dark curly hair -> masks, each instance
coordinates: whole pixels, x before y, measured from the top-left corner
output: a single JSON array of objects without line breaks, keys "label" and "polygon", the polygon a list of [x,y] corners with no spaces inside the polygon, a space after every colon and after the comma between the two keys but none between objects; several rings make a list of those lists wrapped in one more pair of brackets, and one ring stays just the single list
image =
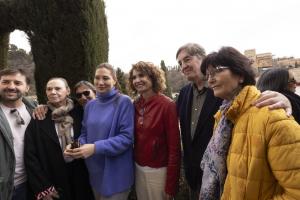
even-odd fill
[{"label": "dark curly hair", "polygon": [[155,93],[161,92],[165,90],[166,88],[166,84],[165,75],[163,71],[150,62],[149,62],[140,61],[135,64],[133,64],[131,69],[129,73],[129,86],[131,90],[134,94],[137,94],[137,90],[135,88],[133,84],[133,71],[135,70],[140,72],[144,75],[148,76],[150,79],[152,83],[152,88]]}]

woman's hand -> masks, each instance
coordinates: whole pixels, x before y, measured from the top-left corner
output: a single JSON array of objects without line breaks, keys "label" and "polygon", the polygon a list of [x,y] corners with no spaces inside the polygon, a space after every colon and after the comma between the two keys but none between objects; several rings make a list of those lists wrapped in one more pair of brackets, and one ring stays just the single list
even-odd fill
[{"label": "woman's hand", "polygon": [[41,120],[45,119],[46,115],[48,111],[48,106],[46,105],[39,105],[33,110],[32,115],[33,119],[36,119]]},{"label": "woman's hand", "polygon": [[70,156],[77,159],[78,158],[87,158],[89,157],[95,153],[95,145],[93,144],[84,144],[84,145],[78,148],[72,149],[71,150],[71,146],[68,145],[65,151],[64,152],[64,153],[66,156]]},{"label": "woman's hand", "polygon": [[72,153],[71,144],[68,144],[65,149],[64,154],[64,156],[68,157],[72,157],[73,159]]},{"label": "woman's hand", "polygon": [[43,196],[43,200],[50,200],[59,199],[59,196],[56,190],[49,193],[49,194],[44,197]]},{"label": "woman's hand", "polygon": [[281,108],[285,109],[287,116],[290,116],[292,113],[292,109],[290,101],[282,94],[274,91],[270,91],[268,90],[261,93],[261,96],[252,104],[259,108],[264,106],[268,106],[269,109],[276,109]]}]

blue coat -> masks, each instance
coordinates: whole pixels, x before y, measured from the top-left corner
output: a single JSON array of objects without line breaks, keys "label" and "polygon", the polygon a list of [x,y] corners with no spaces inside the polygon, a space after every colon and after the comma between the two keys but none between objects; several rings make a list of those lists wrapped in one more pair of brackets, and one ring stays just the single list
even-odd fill
[{"label": "blue coat", "polygon": [[182,142],[184,155],[183,158],[185,173],[186,178],[189,185],[193,190],[197,190],[201,186],[202,176],[202,171],[200,168],[200,163],[205,150],[213,132],[214,122],[214,115],[218,110],[221,104],[222,100],[215,97],[212,90],[207,87],[206,96],[198,121],[193,139],[191,137],[191,119],[193,92],[193,88],[191,83],[182,88],[177,101],[177,105],[178,113],[180,121],[181,135]]},{"label": "blue coat", "polygon": [[97,94],[97,98],[91,101],[86,105],[80,139],[81,144],[95,144],[95,154],[85,160],[89,171],[91,185],[98,193],[104,196],[110,196],[114,194],[128,190],[132,185],[134,181],[133,154],[134,130],[134,107],[129,97],[118,93],[117,89],[112,89],[111,91],[103,95]]}]

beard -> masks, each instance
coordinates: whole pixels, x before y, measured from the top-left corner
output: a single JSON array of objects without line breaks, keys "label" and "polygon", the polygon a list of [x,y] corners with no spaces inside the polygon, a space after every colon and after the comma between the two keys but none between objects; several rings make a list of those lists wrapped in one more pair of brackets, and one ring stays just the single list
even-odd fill
[{"label": "beard", "polygon": [[[1,91],[0,92],[0,101],[7,102],[12,102],[18,100],[23,97],[24,94],[19,90],[17,89],[5,89]],[[13,96],[9,96],[9,94],[7,94],[12,92],[15,92],[15,95]]]}]

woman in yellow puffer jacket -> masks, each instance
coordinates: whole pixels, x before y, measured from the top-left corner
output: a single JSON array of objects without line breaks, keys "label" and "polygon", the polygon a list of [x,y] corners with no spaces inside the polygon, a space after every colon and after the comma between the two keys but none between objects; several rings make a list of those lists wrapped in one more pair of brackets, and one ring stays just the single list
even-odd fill
[{"label": "woman in yellow puffer jacket", "polygon": [[214,52],[208,55],[203,61],[201,67],[202,72],[208,76],[208,84],[213,90],[215,96],[224,99],[223,103],[219,111],[215,116],[216,120],[214,134],[208,145],[202,160],[201,165],[203,172],[202,184],[200,194],[200,200],[215,200],[219,199],[226,200],[240,200],[247,199],[252,200],[287,199],[300,200],[300,127],[296,121],[291,117],[287,117],[285,113],[282,109],[270,111],[267,107],[257,108],[251,104],[259,97],[260,93],[255,86],[255,77],[251,67],[251,62],[243,55],[232,47],[223,47],[218,52]]}]

